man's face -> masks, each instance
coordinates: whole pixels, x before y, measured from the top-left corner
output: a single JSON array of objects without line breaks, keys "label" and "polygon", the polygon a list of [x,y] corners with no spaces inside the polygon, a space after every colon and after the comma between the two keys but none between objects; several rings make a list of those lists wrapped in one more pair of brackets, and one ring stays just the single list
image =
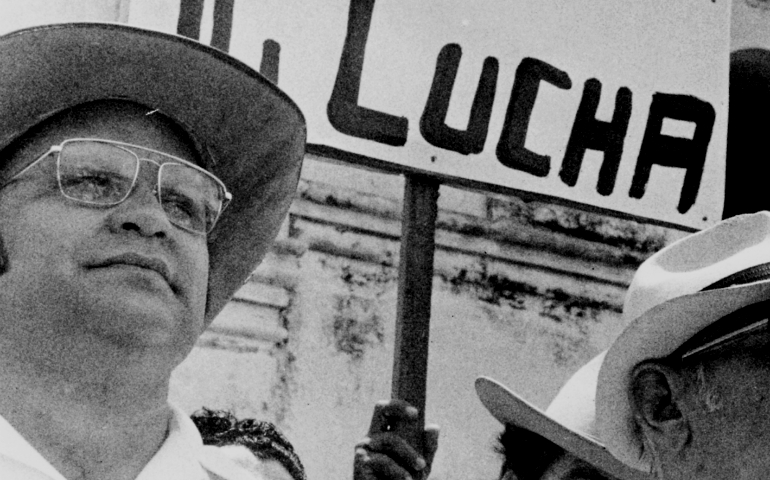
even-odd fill
[{"label": "man's face", "polygon": [[[172,226],[152,192],[157,179],[157,167],[142,161],[136,186],[128,199],[114,207],[93,207],[62,197],[56,180],[54,156],[50,156],[0,192],[0,231],[8,257],[7,272],[0,277],[0,304],[4,310],[0,327],[14,337],[14,341],[28,342],[30,348],[45,348],[45,342],[67,342],[75,346],[89,341],[131,350],[146,349],[165,350],[164,355],[177,362],[184,358],[203,329],[208,277],[208,255],[205,237]],[[105,103],[98,107],[61,118],[34,136],[9,159],[13,163],[27,164],[52,146],[70,138],[97,138],[124,142],[157,150],[192,161],[196,158],[194,150],[158,117],[137,106]],[[162,268],[140,266],[154,263]]]},{"label": "man's face", "polygon": [[762,336],[755,336],[717,358],[691,367],[691,381],[682,408],[691,428],[691,440],[688,445],[687,452],[679,457],[689,460],[690,478],[731,478],[753,480],[770,478],[770,383],[770,361],[767,356],[768,341]]}]

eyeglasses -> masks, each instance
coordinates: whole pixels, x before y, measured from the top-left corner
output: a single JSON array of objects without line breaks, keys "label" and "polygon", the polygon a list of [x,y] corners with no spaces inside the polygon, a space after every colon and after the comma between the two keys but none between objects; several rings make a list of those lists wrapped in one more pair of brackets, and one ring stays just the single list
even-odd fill
[{"label": "eyeglasses", "polygon": [[760,338],[767,339],[770,328],[770,301],[763,301],[742,308],[720,319],[703,329],[680,346],[669,358],[682,363],[690,363],[709,355],[714,355],[740,342],[753,338]]},{"label": "eyeglasses", "polygon": [[6,184],[22,175],[51,154],[55,154],[57,166],[57,179],[61,193],[67,198],[85,204],[103,207],[118,205],[129,197],[138,179],[141,162],[150,162],[158,167],[157,184],[153,192],[172,225],[197,234],[207,234],[213,229],[218,219],[232,198],[222,181],[205,170],[186,160],[154,150],[134,145],[109,140],[77,138],[67,140],[53,147],[11,178]]}]

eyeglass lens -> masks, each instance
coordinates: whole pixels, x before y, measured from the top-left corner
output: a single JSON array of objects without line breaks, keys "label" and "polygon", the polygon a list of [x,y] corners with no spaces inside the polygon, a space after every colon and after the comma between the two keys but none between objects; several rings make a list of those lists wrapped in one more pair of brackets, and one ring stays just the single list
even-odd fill
[{"label": "eyeglass lens", "polygon": [[[79,140],[64,142],[58,160],[58,177],[61,190],[66,197],[87,203],[107,206],[117,204],[128,198],[137,177],[140,163],[136,154],[120,146],[104,142]],[[203,172],[181,163],[163,163],[159,170],[159,188],[158,197],[163,210],[173,224],[192,231],[206,233],[212,228],[222,207],[224,194],[220,185],[212,178]]]}]

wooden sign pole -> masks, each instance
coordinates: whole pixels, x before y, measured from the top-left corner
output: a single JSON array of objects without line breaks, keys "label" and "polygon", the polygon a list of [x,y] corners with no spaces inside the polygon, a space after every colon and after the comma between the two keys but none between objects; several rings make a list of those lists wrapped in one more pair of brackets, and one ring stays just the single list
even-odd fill
[{"label": "wooden sign pole", "polygon": [[431,301],[435,236],[435,226],[438,208],[437,204],[440,183],[435,179],[424,175],[406,174],[399,267],[399,277],[392,388],[392,397],[406,401],[420,410],[420,421],[414,431],[406,431],[402,433],[418,451],[422,451],[422,432],[424,424]]}]

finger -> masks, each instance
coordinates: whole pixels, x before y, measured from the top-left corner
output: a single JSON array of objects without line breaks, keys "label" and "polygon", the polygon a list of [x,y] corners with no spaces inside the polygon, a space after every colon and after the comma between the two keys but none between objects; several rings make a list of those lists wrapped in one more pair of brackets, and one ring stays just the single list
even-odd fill
[{"label": "finger", "polygon": [[432,463],[438,448],[438,444],[440,429],[438,425],[434,424],[430,424],[425,427],[423,434],[423,455],[424,459],[429,467]]},{"label": "finger", "polygon": [[382,433],[371,436],[365,448],[374,453],[380,453],[388,456],[401,466],[410,470],[417,471],[424,469],[427,463],[423,457],[404,439],[398,435],[393,433]]},{"label": "finger", "polygon": [[408,471],[398,464],[385,454],[371,452],[364,449],[359,449],[356,451],[354,475],[354,480],[413,480],[412,476]]},{"label": "finger", "polygon": [[419,418],[419,410],[402,400],[393,399],[389,400],[381,400],[375,404],[373,415],[369,430],[370,435],[377,433],[389,431],[398,428],[403,422],[413,422]]}]

